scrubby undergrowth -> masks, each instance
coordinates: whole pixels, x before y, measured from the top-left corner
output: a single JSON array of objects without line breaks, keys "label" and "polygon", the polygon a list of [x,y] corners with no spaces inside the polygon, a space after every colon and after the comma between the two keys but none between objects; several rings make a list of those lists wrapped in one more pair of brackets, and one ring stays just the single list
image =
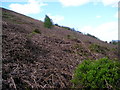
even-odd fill
[{"label": "scrubby undergrowth", "polygon": [[120,88],[120,84],[119,86],[120,80],[120,62],[119,62],[116,60],[111,60],[107,58],[101,58],[103,59],[95,60],[86,60],[84,61],[80,64],[79,64],[75,70],[73,79],[70,81],[75,85],[72,87],[76,87],[79,88],[77,87],[92,88],[107,88],[111,89],[115,88],[116,89]]}]

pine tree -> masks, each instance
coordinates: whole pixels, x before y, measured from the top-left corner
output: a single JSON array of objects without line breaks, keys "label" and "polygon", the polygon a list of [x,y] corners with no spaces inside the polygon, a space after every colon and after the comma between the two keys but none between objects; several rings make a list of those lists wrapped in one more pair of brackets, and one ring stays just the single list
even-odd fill
[{"label": "pine tree", "polygon": [[53,24],[51,19],[46,15],[45,18],[44,23],[44,27],[48,28],[52,28]]}]

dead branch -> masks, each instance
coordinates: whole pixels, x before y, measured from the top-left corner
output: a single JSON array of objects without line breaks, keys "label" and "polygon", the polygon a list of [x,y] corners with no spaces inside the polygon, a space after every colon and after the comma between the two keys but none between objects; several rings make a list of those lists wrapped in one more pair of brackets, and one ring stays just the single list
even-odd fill
[{"label": "dead branch", "polygon": [[16,85],[12,76],[10,77],[11,81],[12,84],[14,89],[17,90]]}]

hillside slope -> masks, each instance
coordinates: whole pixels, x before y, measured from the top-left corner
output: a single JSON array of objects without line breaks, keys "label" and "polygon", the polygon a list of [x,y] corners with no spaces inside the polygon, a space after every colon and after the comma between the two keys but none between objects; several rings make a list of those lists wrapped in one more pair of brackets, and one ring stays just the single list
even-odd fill
[{"label": "hillside slope", "polygon": [[[23,15],[12,11],[8,10],[2,8],[2,34],[3,32],[2,38],[3,68],[3,89],[8,90],[12,88],[22,89],[21,90],[29,88],[66,88],[71,87],[71,85],[70,81],[72,77],[73,73],[73,71],[78,64],[81,63],[82,60],[87,59],[96,59],[108,56],[110,59],[117,58],[117,46],[110,44],[104,42],[94,38],[88,36],[81,33],[69,30],[55,26],[51,29],[44,28],[43,24],[44,23],[40,21]],[[35,30],[39,30],[39,33],[36,33]]]}]

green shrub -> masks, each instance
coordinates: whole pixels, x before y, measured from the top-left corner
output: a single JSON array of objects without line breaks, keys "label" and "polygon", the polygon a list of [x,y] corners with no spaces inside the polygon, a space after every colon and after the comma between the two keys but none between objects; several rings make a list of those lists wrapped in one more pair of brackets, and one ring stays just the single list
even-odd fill
[{"label": "green shrub", "polygon": [[91,44],[89,47],[91,51],[99,53],[106,54],[107,50],[108,52],[109,50],[107,47],[101,46],[97,44]]},{"label": "green shrub", "polygon": [[88,33],[87,32],[87,36],[89,36],[99,40],[98,38]]},{"label": "green shrub", "polygon": [[75,88],[83,87],[86,88],[109,88],[113,89],[113,88],[117,89],[120,88],[120,62],[116,60],[111,60],[107,58],[102,58],[102,59],[91,61],[92,60],[87,60],[83,61],[80,65],[79,63],[78,67],[75,69],[73,79],[71,81],[74,85]]},{"label": "green shrub", "polygon": [[73,40],[77,38],[73,35],[67,35],[67,39],[70,39]]},{"label": "green shrub", "polygon": [[[74,51],[74,53],[78,54],[80,56],[85,56],[87,58],[88,55],[89,57],[90,53],[86,50],[85,49],[81,44],[74,44],[72,47]],[[75,40],[75,39],[74,38],[74,40]],[[77,39],[76,38],[76,40],[77,40]]]},{"label": "green shrub", "polygon": [[44,27],[48,28],[52,28],[53,26],[52,20],[46,15],[45,18],[44,23]]},{"label": "green shrub", "polygon": [[67,35],[67,38],[70,39],[71,37],[71,35]]},{"label": "green shrub", "polygon": [[71,30],[71,28],[66,26],[60,26],[63,28],[69,30]]},{"label": "green shrub", "polygon": [[59,27],[59,25],[57,24],[54,25]]},{"label": "green shrub", "polygon": [[3,12],[2,15],[3,18],[12,19],[14,16],[9,13],[5,12]]},{"label": "green shrub", "polygon": [[119,41],[115,40],[110,41],[112,42],[108,42],[114,45],[116,45],[120,44],[120,41],[118,40]]},{"label": "green shrub", "polygon": [[41,34],[42,33],[38,30],[40,29],[35,29],[33,32]]},{"label": "green shrub", "polygon": [[28,37],[31,37],[36,34],[41,34],[40,30],[38,29],[33,30],[30,34],[29,32]]}]

